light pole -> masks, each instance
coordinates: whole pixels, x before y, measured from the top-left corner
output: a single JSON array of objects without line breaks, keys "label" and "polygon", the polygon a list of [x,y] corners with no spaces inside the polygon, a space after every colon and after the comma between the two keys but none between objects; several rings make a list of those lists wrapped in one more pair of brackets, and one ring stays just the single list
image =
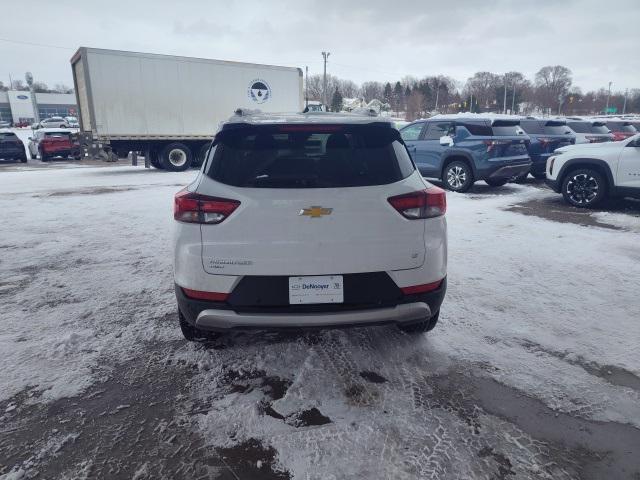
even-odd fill
[{"label": "light pole", "polygon": [[626,106],[628,93],[628,89],[626,89],[625,92],[623,107],[622,114],[625,114],[626,112]]},{"label": "light pole", "polygon": [[515,110],[515,104],[516,86],[515,82],[514,80],[513,86],[512,105],[511,114],[514,114]]},{"label": "light pole", "polygon": [[324,52],[323,50],[322,54],[324,61],[324,65],[323,86],[323,103],[326,109],[327,101],[326,91],[327,87],[327,74],[326,72],[327,60],[330,54],[330,52]]},{"label": "light pole", "polygon": [[504,90],[503,109],[503,114],[506,114],[506,107],[507,89],[507,74],[505,74],[504,77]]},{"label": "light pole", "polygon": [[437,111],[438,107],[439,94],[439,91],[440,83],[438,79],[436,82],[436,95],[434,111],[438,112]]},{"label": "light pole", "polygon": [[606,106],[605,110],[605,114],[608,114],[609,112],[609,105],[611,93],[611,88],[612,84],[611,80],[608,85],[608,92]]},{"label": "light pole", "polygon": [[309,102],[308,93],[308,66],[305,66],[305,108],[308,108],[308,100]]}]

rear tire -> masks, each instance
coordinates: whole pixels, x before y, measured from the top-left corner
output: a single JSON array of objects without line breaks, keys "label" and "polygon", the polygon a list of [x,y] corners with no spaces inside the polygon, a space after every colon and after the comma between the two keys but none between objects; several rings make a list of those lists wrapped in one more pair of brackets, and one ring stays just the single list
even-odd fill
[{"label": "rear tire", "polygon": [[415,334],[424,333],[430,331],[434,329],[438,321],[439,317],[439,311],[430,318],[423,321],[418,322],[405,325],[399,324],[398,328],[402,331],[409,334]]},{"label": "rear tire", "polygon": [[185,144],[175,142],[177,143],[171,143],[164,147],[160,154],[159,163],[161,167],[169,171],[182,171],[186,170],[190,167],[193,160],[193,155],[190,149]]},{"label": "rear tire", "polygon": [[469,164],[463,161],[453,161],[444,168],[442,178],[443,185],[449,190],[457,192],[465,192],[469,190],[474,183],[473,172]]},{"label": "rear tire", "polygon": [[22,156],[24,157],[20,157],[19,159],[21,163],[27,163],[28,160],[26,156]]},{"label": "rear tire", "polygon": [[562,193],[565,200],[573,206],[580,208],[590,208],[595,206],[601,202],[606,196],[606,183],[604,178],[598,171],[588,168],[582,168],[568,172],[564,178],[562,184]]},{"label": "rear tire", "polygon": [[509,180],[510,179],[485,179],[485,181],[489,186],[494,187],[500,187],[505,185]]},{"label": "rear tire", "polygon": [[188,341],[201,342],[214,340],[220,337],[222,335],[216,332],[205,331],[197,328],[188,323],[181,312],[178,310],[179,322],[180,328],[184,337]]}]

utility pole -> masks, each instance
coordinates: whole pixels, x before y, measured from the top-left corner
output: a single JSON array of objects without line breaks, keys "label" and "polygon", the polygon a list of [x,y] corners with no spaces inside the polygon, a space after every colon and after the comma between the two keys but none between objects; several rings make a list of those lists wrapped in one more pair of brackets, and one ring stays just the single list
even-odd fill
[{"label": "utility pole", "polygon": [[9,72],[9,80],[10,78],[9,86],[9,90],[13,90],[13,86],[11,74]]},{"label": "utility pole", "polygon": [[308,108],[308,100],[309,102],[308,93],[308,66],[305,66],[305,109]]},{"label": "utility pole", "polygon": [[628,89],[626,89],[625,92],[624,101],[623,105],[622,114],[625,114],[626,112],[626,106],[628,93]]},{"label": "utility pole", "polygon": [[438,112],[437,111],[438,107],[439,94],[439,90],[440,84],[439,80],[437,80],[436,85],[436,95],[434,111]]},{"label": "utility pole", "polygon": [[327,60],[330,55],[330,52],[324,52],[323,50],[322,54],[324,61],[324,65],[323,86],[323,103],[326,109],[327,101],[327,75],[326,70],[327,64]]},{"label": "utility pole", "polygon": [[609,109],[609,105],[611,93],[611,89],[612,83],[611,80],[608,85],[608,92],[606,105],[605,112],[603,113],[608,114]]},{"label": "utility pole", "polygon": [[515,110],[515,101],[516,87],[515,82],[514,80],[513,89],[512,102],[512,106],[511,113],[514,114]]},{"label": "utility pole", "polygon": [[504,90],[503,109],[503,114],[506,114],[506,108],[507,90],[507,74],[505,74],[504,77]]},{"label": "utility pole", "polygon": [[474,94],[470,93],[470,113],[473,113],[473,95]]}]

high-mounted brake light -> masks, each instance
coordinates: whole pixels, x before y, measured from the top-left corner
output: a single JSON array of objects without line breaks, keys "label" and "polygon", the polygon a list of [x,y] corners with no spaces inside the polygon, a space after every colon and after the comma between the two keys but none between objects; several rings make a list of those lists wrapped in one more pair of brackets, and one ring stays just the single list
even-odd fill
[{"label": "high-mounted brake light", "polygon": [[424,190],[388,198],[389,203],[402,215],[406,218],[412,220],[430,218],[441,216],[446,213],[446,194],[444,190],[438,187],[433,186]]},{"label": "high-mounted brake light", "polygon": [[190,192],[185,189],[183,189],[174,196],[174,219],[181,222],[207,224],[219,224],[238,208],[240,202],[236,200],[212,197]]}]

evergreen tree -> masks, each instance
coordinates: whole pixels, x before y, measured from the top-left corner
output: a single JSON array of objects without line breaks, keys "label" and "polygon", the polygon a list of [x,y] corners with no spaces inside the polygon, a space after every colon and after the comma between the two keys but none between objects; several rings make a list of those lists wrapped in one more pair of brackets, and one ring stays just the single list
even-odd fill
[{"label": "evergreen tree", "polygon": [[331,103],[331,110],[334,112],[339,112],[342,110],[343,100],[342,94],[340,92],[338,88],[337,86],[334,92]]},{"label": "evergreen tree", "polygon": [[398,81],[395,85],[393,91],[393,97],[396,112],[399,114],[399,111],[404,108],[403,107],[404,103],[402,84]]},{"label": "evergreen tree", "polygon": [[383,98],[384,102],[389,104],[390,105],[394,104],[393,103],[393,93],[391,85],[388,81],[384,87]]}]

